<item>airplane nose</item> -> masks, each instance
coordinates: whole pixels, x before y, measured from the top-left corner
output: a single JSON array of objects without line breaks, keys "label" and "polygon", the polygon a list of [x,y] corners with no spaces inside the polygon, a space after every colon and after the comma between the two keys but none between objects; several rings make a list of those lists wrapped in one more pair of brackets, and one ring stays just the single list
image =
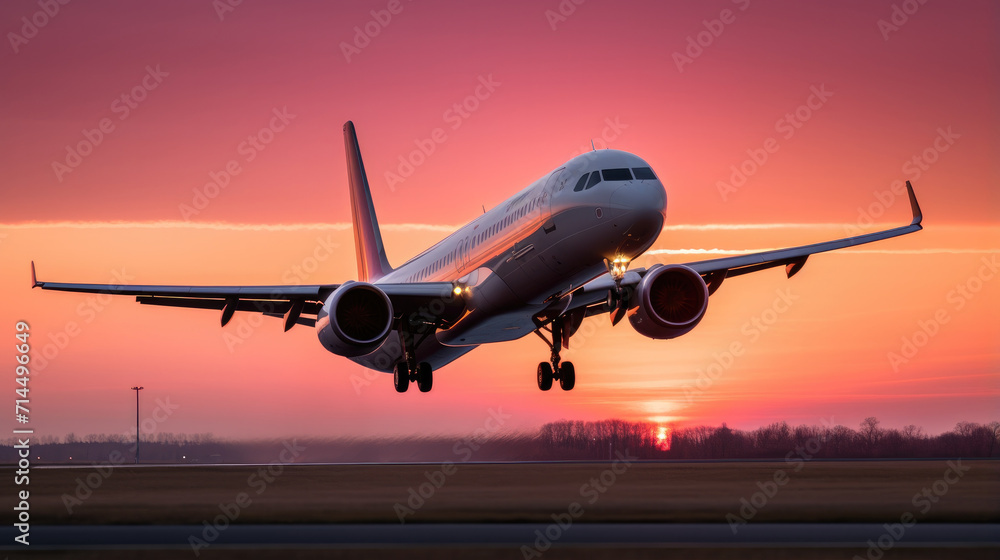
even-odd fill
[{"label": "airplane nose", "polygon": [[610,201],[611,208],[617,213],[622,212],[630,212],[638,210],[657,210],[665,219],[666,205],[666,195],[665,190],[659,181],[633,181],[620,187],[612,193]]}]

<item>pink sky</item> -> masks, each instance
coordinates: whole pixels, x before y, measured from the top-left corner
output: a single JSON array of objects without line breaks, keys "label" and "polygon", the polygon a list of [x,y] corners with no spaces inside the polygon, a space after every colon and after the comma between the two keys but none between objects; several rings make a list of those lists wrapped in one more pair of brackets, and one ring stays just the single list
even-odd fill
[{"label": "pink sky", "polygon": [[[621,417],[682,425],[705,423],[749,427],[780,420],[816,424],[827,418],[851,426],[873,414],[889,425],[918,424],[935,433],[964,420],[985,422],[1000,418],[1000,291],[987,264],[1000,258],[998,118],[998,8],[991,2],[929,2],[884,36],[878,20],[892,21],[893,1],[803,5],[799,2],[629,3],[588,0],[562,21],[545,16],[557,1],[433,5],[406,2],[348,62],[341,48],[389,2],[245,2],[220,18],[209,3],[70,2],[25,41],[12,40],[40,8],[31,0],[0,4],[7,44],[0,52],[4,73],[3,202],[0,206],[1,324],[29,321],[37,350],[73,321],[81,329],[31,381],[32,424],[39,433],[121,433],[134,422],[132,385],[142,383],[144,410],[167,398],[179,408],[154,430],[237,436],[458,433],[481,427],[494,408],[512,414],[508,427],[529,429],[549,420]],[[564,357],[576,363],[579,384],[572,393],[537,391],[533,369],[548,351],[535,337],[480,349],[438,372],[432,394],[395,394],[389,376],[377,376],[323,350],[308,327],[284,333],[276,319],[251,328],[243,315],[221,330],[216,312],[150,308],[121,297],[91,314],[85,296],[29,290],[28,263],[34,258],[43,280],[105,282],[122,269],[136,283],[218,284],[335,283],[355,274],[341,125],[350,118],[356,123],[391,264],[402,262],[591,144],[631,151],[647,159],[668,187],[668,226],[644,264],[709,259],[708,249],[764,249],[839,237],[874,212],[879,226],[909,221],[906,201],[886,199],[894,180],[912,179],[925,213],[925,232],[852,251],[817,256],[790,282],[777,269],[725,282],[696,331],[670,342],[648,341],[626,325],[593,318]],[[439,127],[446,137],[403,181],[390,184],[386,174]],[[907,363],[893,366],[888,355],[942,311],[947,319]],[[771,137],[778,148],[733,192],[721,197],[719,186]],[[194,215],[182,211],[232,159],[239,167],[224,189]],[[777,290],[789,290],[794,303],[757,337],[745,324],[772,312]],[[731,21],[679,70],[675,54],[719,28],[718,17]],[[66,155],[101,129],[101,142],[77,162]],[[727,364],[718,378],[698,389],[697,376],[715,363]],[[723,352],[736,342],[746,350],[730,363]],[[273,123],[254,149],[246,138]],[[467,102],[476,107],[459,117],[453,106]]]}]

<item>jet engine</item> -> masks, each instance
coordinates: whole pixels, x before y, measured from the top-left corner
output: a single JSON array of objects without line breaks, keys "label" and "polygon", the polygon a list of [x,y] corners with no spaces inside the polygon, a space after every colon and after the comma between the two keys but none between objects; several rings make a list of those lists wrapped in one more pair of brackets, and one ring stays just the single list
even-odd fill
[{"label": "jet engine", "polygon": [[316,326],[321,343],[330,351],[340,356],[353,357],[368,354],[377,349],[385,340],[391,331],[393,320],[393,310],[391,302],[387,295],[375,285],[362,282],[351,282],[343,284],[331,294],[318,314]]},{"label": "jet engine", "polygon": [[637,286],[634,297],[638,304],[629,310],[629,321],[637,332],[652,339],[670,339],[678,337],[689,332],[700,322],[706,311],[709,297],[707,286],[701,275],[689,267],[681,265],[660,265],[652,268],[647,272]]}]

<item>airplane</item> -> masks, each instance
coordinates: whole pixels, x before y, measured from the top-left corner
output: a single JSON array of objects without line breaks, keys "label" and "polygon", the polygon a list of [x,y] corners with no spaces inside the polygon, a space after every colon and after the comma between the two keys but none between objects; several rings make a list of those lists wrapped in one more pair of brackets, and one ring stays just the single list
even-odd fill
[{"label": "airplane", "polygon": [[784,265],[788,279],[798,273],[811,255],[909,234],[921,230],[922,215],[911,184],[905,182],[913,218],[909,225],[815,244],[680,264],[658,264],[629,271],[629,263],[649,249],[660,235],[666,216],[666,189],[648,162],[631,153],[607,148],[579,154],[397,268],[389,266],[353,122],[343,125],[358,273],[357,279],[338,284],[254,286],[186,286],[85,284],[38,281],[32,261],[32,286],[50,290],[135,296],[139,304],[219,310],[224,327],[237,312],[252,312],[283,319],[285,332],[297,325],[313,327],[324,349],[379,372],[392,373],[396,392],[405,392],[413,380],[421,393],[432,390],[433,373],[481,345],[514,340],[535,333],[549,346],[549,359],[538,364],[536,375],[538,388],[548,392],[555,380],[567,392],[576,385],[575,366],[559,356],[586,317],[608,314],[613,325],[626,317],[637,332],[652,339],[673,339],[694,330],[706,313],[709,297],[729,278]]}]

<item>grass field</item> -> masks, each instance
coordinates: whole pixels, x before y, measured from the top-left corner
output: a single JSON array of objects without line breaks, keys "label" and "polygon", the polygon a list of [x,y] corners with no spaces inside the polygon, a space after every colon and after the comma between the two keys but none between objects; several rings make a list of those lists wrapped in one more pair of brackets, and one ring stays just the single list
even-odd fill
[{"label": "grass field", "polygon": [[[566,513],[574,502],[580,505],[580,521],[725,522],[727,514],[753,513],[750,522],[896,522],[909,511],[917,521],[954,522],[1000,522],[1000,461],[961,461],[964,471],[959,477],[945,461],[676,463],[616,465],[617,475],[608,463],[560,464],[457,464],[447,470],[438,465],[286,466],[280,467],[218,466],[115,468],[102,473],[91,469],[32,469],[30,485],[31,524],[199,524],[218,515],[223,507],[242,501],[235,523],[277,523],[398,522],[401,511],[407,522],[551,522],[553,514]],[[3,496],[15,497],[14,476],[5,476]],[[412,498],[422,491],[427,498]]]}]

